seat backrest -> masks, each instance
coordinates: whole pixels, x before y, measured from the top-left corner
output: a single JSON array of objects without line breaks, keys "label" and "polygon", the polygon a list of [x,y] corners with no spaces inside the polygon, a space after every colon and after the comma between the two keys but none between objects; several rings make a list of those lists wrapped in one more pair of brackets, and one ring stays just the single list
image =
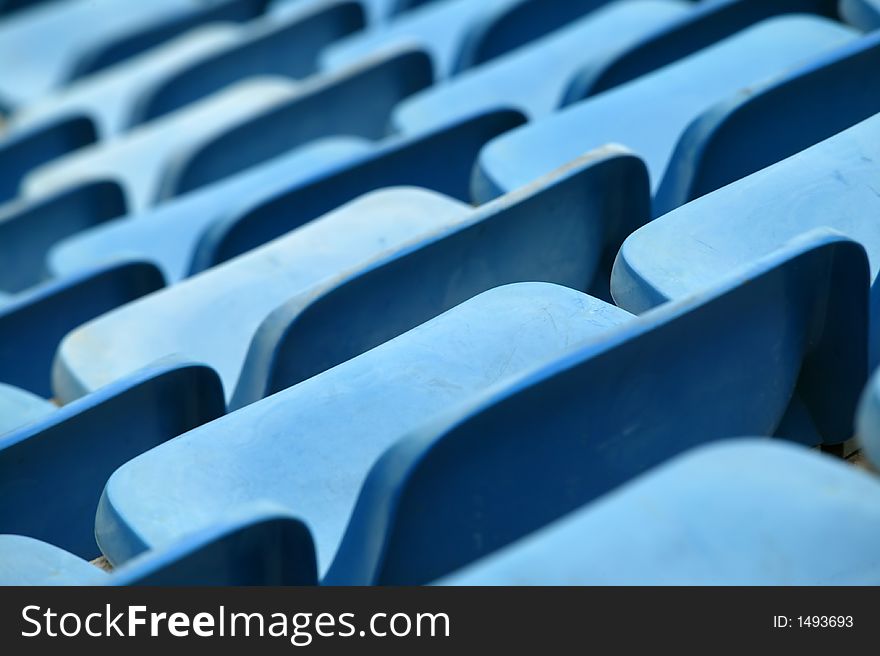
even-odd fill
[{"label": "seat backrest", "polygon": [[247,77],[277,75],[298,79],[316,72],[318,55],[327,45],[342,36],[362,29],[366,23],[362,5],[357,1],[341,0],[312,7],[308,6],[279,22],[268,21],[258,26],[252,25],[249,33],[243,33],[241,41],[188,66],[154,87],[143,92],[133,111],[131,123],[136,124],[149,121],[203,98]]},{"label": "seat backrest", "polygon": [[392,53],[336,75],[317,78],[313,84],[303,85],[286,103],[251,118],[179,155],[170,165],[165,175],[160,195],[164,198],[180,195],[256,165],[320,138],[336,136],[352,136],[377,140],[387,135],[390,113],[401,100],[431,84],[432,78],[429,59],[421,52],[405,50],[398,53]]},{"label": "seat backrest", "polygon": [[51,372],[56,351],[65,335],[82,324],[108,311],[164,287],[162,275],[155,266],[141,263],[128,263],[97,268],[64,279],[52,280],[25,293],[16,296],[0,307],[0,381],[25,389],[45,398],[52,398]]},{"label": "seat backrest", "polygon": [[[555,362],[490,391],[470,408],[450,411],[449,416],[395,444],[376,465],[364,487],[336,559],[324,581],[330,584],[422,584],[438,579],[555,520],[684,450],[717,439],[742,435],[771,435],[797,387],[813,389],[812,410],[833,443],[849,439],[860,382],[865,380],[865,295],[867,260],[859,245],[824,233],[808,243],[797,244],[728,279],[721,289],[664,307],[617,331],[602,343],[570,351]],[[846,398],[822,399],[820,395],[832,378],[846,388]],[[855,352],[845,365],[830,360],[853,345]]]},{"label": "seat backrest", "polygon": [[90,183],[35,200],[24,200],[0,211],[0,243],[3,249],[3,256],[0,260],[0,290],[13,293],[20,292],[45,280],[48,276],[47,255],[53,245],[66,237],[124,215],[126,211],[126,203],[122,189],[115,183],[107,181]]}]

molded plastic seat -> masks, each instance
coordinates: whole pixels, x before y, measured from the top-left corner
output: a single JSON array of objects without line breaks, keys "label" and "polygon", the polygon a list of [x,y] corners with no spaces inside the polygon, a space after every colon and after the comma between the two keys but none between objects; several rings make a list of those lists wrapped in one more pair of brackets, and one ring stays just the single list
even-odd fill
[{"label": "molded plastic seat", "polygon": [[608,4],[612,0],[521,0],[489,17],[475,23],[472,29],[467,33],[456,57],[452,72],[453,74],[496,58],[568,25]]},{"label": "molded plastic seat", "polygon": [[50,381],[52,364],[58,346],[65,335],[78,326],[112,309],[163,287],[164,281],[159,271],[152,265],[141,263],[131,263],[88,270],[69,277],[50,281],[27,292],[10,297],[0,307],[0,381],[10,384],[46,398],[52,398]]},{"label": "molded plastic seat", "polygon": [[314,535],[320,570],[325,570],[333,557],[365,476],[384,450],[411,430],[485,390],[563,351],[571,345],[596,341],[630,316],[615,307],[566,288],[534,283],[498,288],[477,297],[398,338],[303,383],[236,412],[128,463],[110,477],[97,517],[96,533],[103,552],[117,564],[149,548],[162,548],[182,535],[217,522],[241,505],[260,499],[279,503],[304,521]]},{"label": "molded plastic seat", "polygon": [[624,242],[614,267],[611,291],[617,303],[637,314],[672,299],[683,298],[715,284],[734,268],[747,265],[793,238],[815,228],[831,228],[857,241],[867,250],[871,263],[871,362],[876,363],[878,354],[877,310],[880,299],[876,286],[880,248],[880,224],[870,219],[880,210],[880,197],[877,193],[877,163],[880,159],[880,117],[875,116],[792,157],[690,203],[642,227]]},{"label": "molded plastic seat", "polygon": [[62,239],[83,230],[119,217],[126,213],[126,205],[121,188],[113,182],[95,182],[50,196],[34,200],[26,200],[0,207],[0,243],[3,255],[0,259],[0,289],[15,294],[46,280],[48,272],[46,260],[50,248]]},{"label": "molded plastic seat", "polygon": [[68,402],[168,355],[179,354],[192,361],[207,364],[219,373],[229,396],[232,392],[253,334],[266,316],[278,306],[295,298],[308,299],[325,286],[401,248],[470,218],[469,208],[446,197],[417,189],[398,189],[371,194],[250,253],[106,315],[69,334],[60,347],[54,370],[54,387],[58,398]]},{"label": "molded plastic seat", "polygon": [[51,1],[49,0],[0,0],[0,15],[5,16],[24,9],[29,9],[36,6]]},{"label": "molded plastic seat", "polygon": [[697,2],[690,12],[668,26],[661,28],[640,42],[616,52],[610,61],[602,65],[585,67],[571,84],[567,94],[567,102],[574,102],[624,84],[712,45],[758,22],[779,15],[790,13],[813,13],[833,19],[838,19],[837,0],[712,0],[708,2]]},{"label": "molded plastic seat", "polygon": [[260,16],[272,2],[272,0],[208,0],[208,2],[198,2],[188,11],[154,23],[137,26],[113,39],[98,41],[74,59],[74,68],[68,73],[70,81],[89,76],[123,62],[142,53],[149,52],[165,43],[182,35],[210,24],[225,23],[245,23]]},{"label": "molded plastic seat", "polygon": [[268,78],[244,82],[177,113],[133,131],[119,138],[92,146],[43,166],[30,173],[25,182],[25,194],[32,197],[60,191],[95,179],[116,180],[124,187],[131,210],[140,210],[153,204],[159,199],[162,177],[173,158],[189,144],[207,139],[211,135],[221,133],[248,117],[280,104],[294,95],[296,91],[291,82]]},{"label": "molded plastic seat", "polygon": [[166,174],[161,194],[166,198],[187,192],[288,152],[313,140],[333,136],[355,136],[376,141],[388,135],[389,117],[395,105],[405,98],[431,84],[432,78],[429,61],[421,52],[405,50],[393,51],[337,74],[318,77],[311,82],[302,84],[290,98],[214,135],[181,150]]},{"label": "molded plastic seat", "polygon": [[0,383],[0,436],[52,413],[57,408],[52,403],[27,391],[11,386]]},{"label": "molded plastic seat", "polygon": [[[367,192],[384,187],[406,185],[428,187],[467,201],[470,171],[480,148],[490,139],[523,120],[517,115],[508,112],[476,118],[420,137],[397,140],[378,146],[352,138],[319,140],[220,181],[167,202],[128,221],[88,231],[62,243],[50,254],[50,267],[56,275],[69,274],[108,259],[151,261],[161,266],[172,282],[242,254],[314,219]],[[436,167],[435,161],[444,161],[445,167]]]},{"label": "molded plastic seat", "polygon": [[45,93],[65,83],[76,70],[76,58],[94,49],[97,43],[117,40],[135,30],[139,31],[150,25],[166,24],[168,20],[187,15],[199,6],[192,0],[152,0],[148,2],[128,2],[121,4],[116,0],[67,0],[63,2],[48,3],[26,12],[20,12],[0,23],[0,96],[13,106],[21,106],[33,101]]},{"label": "molded plastic seat", "polygon": [[166,202],[125,219],[84,230],[58,244],[49,254],[49,269],[57,276],[69,275],[107,261],[149,261],[161,269],[170,284],[189,275],[198,242],[209,227],[224,217],[235,213],[237,207],[245,207],[313,178],[335,170],[360,157],[372,148],[365,140],[349,137],[335,137],[317,141],[241,173]]},{"label": "molded plastic seat", "polygon": [[880,85],[874,83],[880,62],[880,34],[873,34],[856,40],[769,84],[714,107],[694,122],[683,135],[672,157],[672,163],[655,197],[655,214],[662,214],[804,150],[880,112]]},{"label": "molded plastic seat", "polygon": [[[359,0],[367,18],[367,22],[369,27],[380,26],[395,18],[399,14],[429,2],[437,2],[441,0]],[[327,0],[274,0],[268,9],[268,14],[272,16],[284,17],[292,12],[300,12],[307,1],[314,6]]]},{"label": "molded plastic seat", "polygon": [[361,30],[366,25],[362,5],[357,1],[330,0],[317,4],[306,4],[283,18],[257,20],[239,32],[239,37],[216,51],[182,65],[174,72],[142,87],[131,114],[131,123],[136,124],[149,121],[195,102],[249,77],[258,76],[276,76],[294,79],[304,78],[318,71],[317,57],[325,47],[344,36]]},{"label": "molded plastic seat", "polygon": [[605,497],[569,515],[441,582],[445,585],[483,586],[517,585],[876,585],[880,579],[876,556],[880,543],[875,527],[880,519],[880,486],[877,479],[829,457],[812,453],[804,448],[765,440],[736,440],[694,450],[642,476]]},{"label": "molded plastic seat", "polygon": [[623,237],[649,218],[650,197],[644,164],[627,153],[609,149],[601,153],[591,153],[548,178],[476,210],[470,220],[344,278],[315,295],[305,307],[298,299],[280,307],[267,317],[253,339],[230,407],[238,408],[296,384],[402,334],[478,294],[498,286],[525,281],[551,282],[583,291],[607,286],[607,274]]},{"label": "molded plastic seat", "polygon": [[585,100],[539,122],[525,126],[494,141],[481,154],[475,187],[480,201],[497,196],[530,181],[589,149],[608,142],[618,142],[630,148],[647,162],[655,190],[662,180],[678,140],[691,122],[712,106],[735,95],[745,88],[781,74],[815,56],[851,41],[856,36],[852,30],[827,20],[810,16],[786,16],[766,21],[683,60],[593,98]]},{"label": "molded plastic seat", "polygon": [[268,504],[259,504],[242,513],[239,519],[233,519],[186,537],[160,551],[148,553],[109,574],[92,565],[87,561],[54,546],[26,537],[10,535],[0,535],[0,585],[80,585],[247,586],[294,586],[315,585],[317,579],[314,550],[307,528],[298,520],[271,508]]},{"label": "molded plastic seat", "polygon": [[99,555],[94,539],[93,522],[101,491],[111,473],[125,462],[163,442],[222,415],[225,409],[220,382],[216,374],[207,368],[168,359],[63,407],[0,437],[0,533],[24,535],[43,540],[89,559]]},{"label": "molded plastic seat", "polygon": [[[647,185],[642,165],[625,153],[594,154],[531,187],[476,211],[451,199],[424,191],[377,192],[260,248],[141,302],[127,306],[68,336],[56,362],[56,391],[61,398],[73,398],[168,353],[184,353],[219,370],[230,398],[236,383],[235,406],[243,405],[351,357],[494,285],[537,278],[589,290],[603,264],[606,268],[624,236],[647,219]],[[364,270],[406,254],[411,283],[420,280],[445,292],[438,296],[418,296],[402,285],[393,321],[390,312],[394,306],[384,300],[387,322],[370,321],[370,300],[374,299],[387,272],[380,271],[355,283],[375,287],[359,292],[360,301],[349,307],[326,297],[349,293],[344,284]],[[356,322],[337,318],[358,308],[365,314]],[[337,315],[316,320],[322,328],[310,334],[315,312]],[[289,284],[265,284],[276,279],[286,268]],[[410,255],[410,249],[429,245],[428,252]],[[457,232],[450,244],[435,245]],[[103,345],[99,351],[90,346],[96,338]],[[224,330],[215,330],[221,311]],[[415,273],[418,267],[427,268],[428,275]],[[313,253],[314,243],[322,244],[320,253]],[[628,202],[618,200],[628,193]]]},{"label": "molded plastic seat", "polygon": [[16,130],[71,114],[87,116],[93,121],[103,140],[126,131],[133,123],[132,117],[139,92],[156,80],[161,80],[190,61],[216,51],[237,40],[240,30],[232,25],[216,24],[197,29],[117,65],[54,91],[20,109],[12,118],[11,127]]},{"label": "molded plastic seat", "polygon": [[521,124],[524,119],[518,112],[502,111],[477,116],[448,127],[413,137],[393,139],[343,168],[290,188],[227,216],[209,227],[198,244],[192,266],[193,272],[202,271],[244,253],[310,221],[365,193],[390,186],[418,186],[442,193],[464,202],[470,202],[471,171],[481,148],[491,139]]},{"label": "molded plastic seat", "polygon": [[88,117],[75,115],[61,118],[56,121],[17,130],[11,129],[0,137],[0,205],[19,196],[21,184],[30,171],[55,159],[96,142],[98,138],[96,127]]},{"label": "molded plastic seat", "polygon": [[[603,342],[572,348],[556,360],[492,388],[471,404],[450,410],[445,417],[422,425],[387,451],[368,476],[337,556],[323,582],[329,584],[417,585],[441,578],[547,525],[683,451],[727,436],[773,434],[797,388],[830,442],[844,442],[852,433],[852,419],[866,370],[864,364],[867,260],[859,245],[820,232],[809,241],[791,245],[753,267],[734,273],[716,290],[663,306],[620,328]],[[111,477],[100,514],[126,484],[141,490],[145,483],[127,476],[158,451],[130,463]],[[161,466],[174,467],[169,448]],[[157,458],[151,473],[161,476]]]},{"label": "molded plastic seat", "polygon": [[83,558],[45,542],[24,536],[10,535],[0,535],[0,586],[22,586],[99,585],[104,583],[108,575]]},{"label": "molded plastic seat", "polygon": [[441,2],[432,2],[402,15],[386,25],[344,39],[327,47],[320,57],[321,68],[325,70],[337,70],[351,65],[393,47],[416,47],[430,55],[436,77],[442,79],[452,74],[460,51],[468,34],[482,23],[493,20],[498,15],[523,0],[484,0],[477,2],[470,0],[445,0]]},{"label": "molded plastic seat", "polygon": [[840,13],[843,18],[852,24],[866,31],[873,30],[880,28],[880,2],[877,0],[840,0]]},{"label": "molded plastic seat", "polygon": [[612,3],[574,22],[566,28],[528,44],[518,51],[469,71],[403,101],[396,109],[393,116],[394,123],[400,132],[409,133],[444,124],[486,111],[500,109],[517,109],[532,120],[550,113],[562,104],[571,78],[586,65],[598,65],[613,58],[613,52],[627,45],[638,42],[661,26],[689,13],[690,3],[677,0],[638,0],[634,2]]}]

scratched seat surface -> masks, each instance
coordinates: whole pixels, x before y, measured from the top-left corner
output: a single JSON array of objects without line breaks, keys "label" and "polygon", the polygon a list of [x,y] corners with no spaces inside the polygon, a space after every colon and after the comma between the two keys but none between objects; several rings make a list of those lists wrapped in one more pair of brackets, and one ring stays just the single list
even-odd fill
[{"label": "scratched seat surface", "polygon": [[880,568],[875,531],[880,449],[880,294],[877,289],[880,243],[880,2],[873,0],[0,0],[0,585],[302,585],[647,583],[876,584]]},{"label": "scratched seat surface", "polygon": [[[160,509],[177,507],[173,514],[182,519],[192,515],[179,504],[192,504],[191,509],[207,522],[230,505],[266,498],[284,503],[305,519],[315,537],[321,567],[325,569],[333,557],[361,485],[370,467],[384,449],[424,420],[572,344],[588,342],[629,316],[612,306],[565,288],[529,284],[496,289],[476,298],[409,333],[339,367],[191,433],[164,449],[152,451],[114,474],[105,493],[97,524],[98,539],[113,562],[122,562],[147,548],[163,544],[188,531],[191,521],[180,524]],[[224,443],[202,467],[190,461],[187,454],[203,454],[205,443]],[[167,480],[148,495],[131,494],[145,477],[154,481],[159,475]],[[357,416],[359,437],[352,441],[351,422]],[[176,499],[169,506],[161,496],[172,489]],[[393,410],[380,399],[398,397]],[[279,457],[281,453],[296,454],[296,458]],[[241,482],[230,488],[229,480]]]}]

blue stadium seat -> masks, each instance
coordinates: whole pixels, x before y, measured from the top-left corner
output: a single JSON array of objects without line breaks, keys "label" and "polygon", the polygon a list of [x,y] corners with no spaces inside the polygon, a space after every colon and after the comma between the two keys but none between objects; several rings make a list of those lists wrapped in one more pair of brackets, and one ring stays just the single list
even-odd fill
[{"label": "blue stadium seat", "polygon": [[126,213],[126,205],[121,188],[113,182],[95,182],[32,201],[26,200],[0,207],[0,242],[4,249],[4,256],[0,261],[0,290],[12,293],[21,292],[48,279],[47,254],[53,245],[64,238],[83,230],[119,217]]},{"label": "blue stadium seat", "polygon": [[596,97],[585,100],[541,121],[500,137],[482,152],[477,177],[478,200],[485,200],[506,192],[551,170],[585,151],[607,142],[618,142],[632,149],[646,161],[655,190],[660,185],[678,140],[691,122],[717,103],[741,93],[743,89],[779,75],[813,57],[843,45],[857,37],[855,32],[825,19],[809,16],[785,16],[766,21],[667,67]]},{"label": "blue stadium seat", "polygon": [[587,66],[572,83],[566,96],[567,102],[573,102],[602,92],[635,79],[710,46],[758,22],[774,16],[791,13],[812,13],[832,19],[837,19],[837,0],[713,0],[696,3],[688,14],[643,40],[616,53],[610,62],[602,66]]},{"label": "blue stadium seat", "polygon": [[58,346],[65,335],[78,326],[110,310],[163,287],[164,281],[159,271],[152,265],[141,263],[130,263],[91,269],[69,277],[47,282],[23,293],[10,296],[0,307],[0,381],[23,389],[45,398],[52,398],[51,381],[51,368]]},{"label": "blue stadium seat", "polygon": [[125,131],[131,126],[139,92],[193,60],[197,60],[226,47],[237,40],[240,31],[235,26],[222,24],[212,24],[188,33],[117,65],[47,94],[17,111],[10,121],[13,130],[21,130],[71,114],[84,116],[92,120],[101,139],[108,139]]},{"label": "blue stadium seat", "polygon": [[[568,289],[535,283],[499,288],[482,295],[384,345],[308,381],[231,414],[135,460],[113,474],[103,495],[95,530],[102,550],[113,563],[122,563],[146,549],[161,548],[186,533],[214,523],[242,504],[263,499],[283,504],[304,521],[314,536],[321,572],[330,564],[365,476],[382,451],[411,430],[452,407],[566,349],[569,345],[593,342],[630,316],[614,307]],[[144,495],[141,480],[150,480],[151,495]],[[200,458],[200,462],[190,461],[188,453]],[[351,431],[356,416],[357,437]],[[385,400],[398,399],[391,407]],[[214,444],[206,454],[206,443]]]},{"label": "blue stadium seat", "polygon": [[880,297],[876,290],[877,262],[880,233],[869,218],[880,206],[876,178],[876,162],[880,160],[880,117],[875,116],[792,157],[688,204],[644,226],[626,240],[618,256],[613,273],[612,292],[617,304],[638,314],[672,299],[678,299],[712,286],[732,269],[752,262],[782,245],[786,241],[814,228],[829,227],[861,243],[871,256],[871,327],[869,331],[872,368],[878,357],[877,309]]},{"label": "blue stadium seat", "polygon": [[377,141],[387,135],[389,118],[394,106],[404,98],[430,85],[432,81],[430,63],[421,52],[404,49],[399,51],[390,51],[379,57],[337,74],[319,77],[301,85],[288,101],[258,113],[210,139],[203,140],[181,151],[165,175],[161,195],[166,198],[184,193],[285,153],[312,140],[337,135],[356,136]]},{"label": "blue stadium seat", "polygon": [[194,3],[190,10],[142,27],[136,27],[127,32],[106,40],[96,42],[75,58],[67,74],[70,81],[89,76],[125,61],[137,55],[150,52],[158,46],[192,30],[206,25],[220,23],[245,23],[260,16],[273,0],[209,0],[208,2]]},{"label": "blue stadium seat", "polygon": [[404,14],[385,25],[341,40],[329,46],[320,57],[321,69],[334,70],[346,67],[373,56],[391,47],[416,47],[429,54],[437,77],[441,79],[452,74],[460,51],[469,33],[482,23],[492,20],[523,0],[484,0],[477,2],[470,0],[444,0],[440,2],[433,2]]},{"label": "blue stadium seat", "polygon": [[[880,485],[875,478],[826,456],[815,455],[802,447],[764,440],[736,440],[694,450],[638,478],[608,496],[566,516],[551,525],[443,580],[441,584],[470,586],[527,585],[874,585],[880,577],[876,556],[880,544],[874,527],[880,519]],[[768,557],[767,544],[772,544],[772,557]]]},{"label": "blue stadium seat", "polygon": [[0,437],[24,425],[33,422],[55,411],[56,406],[45,399],[29,392],[12,386],[0,383]]},{"label": "blue stadium seat", "polygon": [[716,106],[692,123],[679,141],[655,199],[655,214],[660,215],[797,153],[880,112],[880,85],[873,84],[880,62],[880,34],[874,34],[857,40],[769,84]]},{"label": "blue stadium seat", "polygon": [[298,520],[265,504],[256,504],[236,518],[187,536],[164,549],[146,554],[109,574],[81,558],[48,543],[18,535],[0,535],[0,585],[225,586],[292,586],[315,585],[317,577],[314,550],[307,528]]},{"label": "blue stadium seat", "polygon": [[226,216],[235,215],[236,210],[273,196],[313,177],[319,177],[359,158],[371,149],[371,144],[361,139],[350,137],[334,137],[316,141],[249,170],[168,201],[148,210],[127,216],[125,220],[103,223],[93,228],[83,230],[59,243],[49,252],[48,269],[56,276],[69,275],[107,261],[139,261],[152,263],[159,267],[169,282],[175,282],[189,275],[198,243],[209,227]]},{"label": "blue stadium seat", "polygon": [[[865,372],[863,345],[867,258],[859,245],[823,232],[791,245],[750,268],[738,270],[716,289],[666,306],[620,328],[603,341],[569,349],[565,355],[486,392],[481,399],[449,410],[444,417],[425,423],[389,449],[376,464],[364,485],[339,551],[324,579],[325,584],[424,584],[447,575],[543,527],[683,451],[725,437],[772,434],[797,388],[812,403],[811,410],[824,426],[828,442],[842,442],[852,435],[852,418]],[[170,449],[159,449],[116,471],[104,493],[102,515],[108,513],[108,499],[120,499],[125,487],[142,490],[144,483],[132,475],[138,470],[161,477],[160,469],[176,466]],[[839,385],[840,394],[826,395],[825,390]]]},{"label": "blue stadium seat", "polygon": [[480,293],[502,285],[526,281],[552,282],[580,290],[606,286],[609,267],[624,235],[648,219],[649,196],[646,172],[641,162],[625,153],[609,149],[606,153],[591,154],[549,178],[478,209],[470,220],[400,253],[395,253],[321,291],[304,307],[299,299],[281,306],[268,316],[253,337],[230,407],[238,408],[294,385],[400,335]]},{"label": "blue stadium seat", "polygon": [[185,149],[188,144],[206,139],[255,114],[282,103],[296,93],[296,87],[290,82],[276,78],[257,78],[234,86],[227,90],[161,120],[148,124],[117,139],[99,143],[48,163],[31,172],[24,181],[24,194],[33,197],[61,191],[95,179],[114,180],[123,186],[130,210],[141,210],[153,204],[159,199],[162,178],[175,155]]},{"label": "blue stadium seat", "polygon": [[[273,317],[260,331],[254,360],[263,370],[267,353],[274,353],[273,333],[280,319],[284,327],[314,300],[364,269],[413,247],[448,236],[455,229],[473,226],[467,247],[475,253],[482,248],[488,253],[476,261],[473,270],[459,269],[460,284],[476,292],[489,287],[492,280],[502,283],[534,276],[588,290],[602,262],[607,264],[624,235],[647,218],[646,190],[622,206],[617,199],[624,190],[647,189],[641,165],[627,156],[609,154],[606,161],[595,157],[515,195],[476,211],[449,197],[419,189],[378,191],[260,248],[89,324],[66,339],[56,361],[55,393],[63,400],[77,397],[167,354],[178,353],[214,367],[221,375],[229,398],[241,376],[249,390],[241,393],[253,400],[255,390],[266,390],[265,375],[242,372],[249,346],[266,318]],[[302,361],[291,363],[313,372],[320,359],[299,334]],[[350,357],[362,351],[346,352],[352,339],[366,339],[368,325],[346,328],[351,333],[364,332],[339,342],[337,350]],[[340,354],[324,346],[325,367],[341,361]],[[542,207],[541,221],[529,221],[528,211]],[[387,327],[392,337],[414,324]],[[536,244],[545,244],[555,255],[549,259],[541,248],[531,250]],[[212,331],[219,319],[227,324],[222,334]],[[555,232],[541,234],[552,216]],[[286,285],[267,284],[283,275]],[[89,346],[95,339],[102,344],[100,351]]]},{"label": "blue stadium seat", "polygon": [[24,9],[28,9],[53,0],[0,0],[0,16],[6,16],[14,12]]},{"label": "blue stadium seat", "polygon": [[677,0],[638,0],[634,2],[612,3],[574,22],[566,28],[531,43],[516,52],[463,73],[453,79],[419,93],[401,103],[394,112],[393,121],[399,132],[410,133],[449,123],[480,112],[499,109],[515,109],[533,120],[545,116],[560,106],[575,73],[588,66],[598,67],[614,58],[614,53],[628,44],[635,43],[662,26],[689,12],[690,3]]},{"label": "blue stadium seat", "polygon": [[[237,256],[308,222],[369,191],[388,186],[422,186],[468,201],[470,170],[481,147],[492,137],[522,122],[520,116],[507,111],[478,117],[444,129],[379,145],[359,139],[337,137],[315,141],[230,177],[166,202],[129,220],[82,233],[60,244],[50,255],[50,269],[57,275],[67,275],[109,259],[149,261],[161,267],[170,281],[175,281]],[[434,161],[445,161],[447,170],[439,170]]]},{"label": "blue stadium seat", "polygon": [[197,246],[192,267],[194,272],[202,271],[244,253],[305,223],[364,193],[390,186],[418,186],[442,193],[464,202],[471,202],[470,174],[480,148],[490,139],[522,123],[524,118],[516,112],[502,111],[481,115],[452,126],[416,137],[394,140],[340,171],[291,188],[226,217],[208,228]]},{"label": "blue stadium seat", "polygon": [[880,581],[875,524],[880,460],[880,230],[873,219],[880,210],[880,0],[0,0],[0,585],[149,585],[862,584]]},{"label": "blue stadium seat", "polygon": [[0,133],[0,205],[18,197],[22,183],[28,174],[34,169],[64,155],[95,143],[98,138],[96,127],[88,117],[77,115],[72,115],[40,125],[35,125],[19,130],[10,129],[8,133]]},{"label": "blue stadium seat", "polygon": [[253,76],[277,76],[295,79],[305,78],[317,71],[317,57],[324,48],[341,37],[361,30],[365,24],[364,13],[360,2],[345,0],[327,0],[319,4],[299,6],[297,11],[280,19],[256,21],[240,32],[240,37],[217,51],[185,64],[169,75],[154,81],[138,92],[137,101],[132,108],[130,120],[134,124],[150,121],[219,91],[231,84]]},{"label": "blue stadium seat", "polygon": [[62,2],[45,3],[28,11],[19,12],[0,23],[0,98],[6,106],[19,107],[66,83],[76,70],[76,59],[94,50],[98,42],[116,42],[122,37],[150,26],[162,25],[175,18],[188,15],[200,5],[196,0],[152,0],[148,2],[130,2],[120,3],[116,0],[66,0]]},{"label": "blue stadium seat", "polygon": [[94,539],[94,518],[102,488],[112,472],[128,460],[168,440],[218,417],[225,411],[220,381],[212,370],[170,359],[153,364],[127,378],[36,419],[0,436],[0,533],[23,535],[43,540],[86,558],[94,558],[100,555]]}]

